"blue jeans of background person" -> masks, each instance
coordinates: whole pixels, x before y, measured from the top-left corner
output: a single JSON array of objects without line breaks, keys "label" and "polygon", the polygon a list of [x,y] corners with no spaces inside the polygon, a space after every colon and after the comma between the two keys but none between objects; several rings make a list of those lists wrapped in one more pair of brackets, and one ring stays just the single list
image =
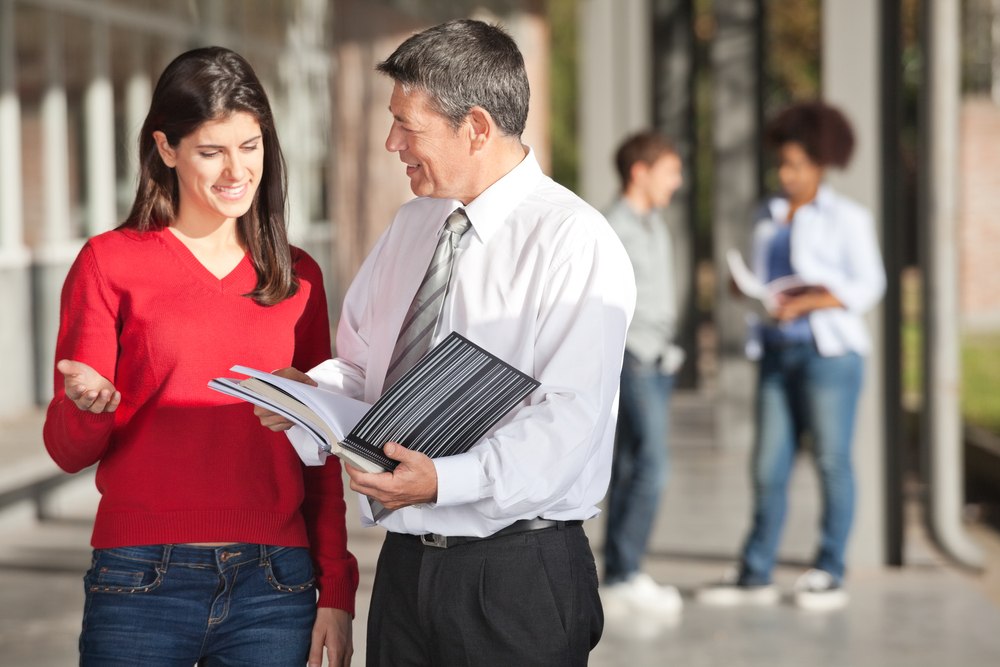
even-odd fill
[{"label": "blue jeans of background person", "polygon": [[832,357],[821,357],[812,342],[781,345],[767,345],[760,363],[756,408],[757,432],[752,461],[752,473],[755,498],[752,527],[743,550],[740,583],[750,585],[770,583],[787,509],[787,492],[790,475],[803,431],[811,434],[822,497],[821,538],[813,566],[829,573],[841,582],[845,571],[844,554],[854,514],[855,486],[851,457],[851,450],[857,402],[862,383],[863,360],[856,352]]},{"label": "blue jeans of background person", "polygon": [[626,350],[621,374],[619,411],[611,481],[609,491],[605,543],[605,584],[624,582],[639,571],[641,559],[645,554],[661,495],[666,483],[669,465],[668,451],[669,401],[674,382],[673,375],[661,373],[658,364],[644,364]]},{"label": "blue jeans of background person", "polygon": [[142,546],[94,550],[93,564],[84,579],[86,597],[82,633],[80,639],[81,665],[107,667],[192,667],[195,663],[209,667],[223,665],[301,667],[307,660],[316,610],[316,597],[312,563],[307,549],[239,543],[218,548],[177,545]]}]

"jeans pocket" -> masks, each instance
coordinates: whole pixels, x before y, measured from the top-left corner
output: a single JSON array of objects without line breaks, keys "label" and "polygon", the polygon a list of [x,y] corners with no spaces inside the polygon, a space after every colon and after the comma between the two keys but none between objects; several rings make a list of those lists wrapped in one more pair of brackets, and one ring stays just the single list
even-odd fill
[{"label": "jeans pocket", "polygon": [[163,579],[163,572],[158,561],[131,557],[135,550],[115,549],[99,549],[94,552],[93,565],[84,578],[87,593],[135,594],[149,592],[159,587]]},{"label": "jeans pocket", "polygon": [[312,561],[307,549],[300,547],[290,547],[279,549],[269,554],[266,567],[266,580],[276,590],[288,593],[298,593],[313,588],[315,581]]}]

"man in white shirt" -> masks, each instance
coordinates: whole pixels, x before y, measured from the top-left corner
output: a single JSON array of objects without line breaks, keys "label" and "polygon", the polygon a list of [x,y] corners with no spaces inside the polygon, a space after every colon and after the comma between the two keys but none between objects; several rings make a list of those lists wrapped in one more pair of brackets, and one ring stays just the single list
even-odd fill
[{"label": "man in white shirt", "polygon": [[[308,372],[320,386],[371,402],[381,396],[404,322],[450,214],[461,207],[471,225],[459,239],[444,302],[433,333],[435,343],[454,330],[538,380],[542,385],[467,453],[433,459],[388,442],[383,451],[400,464],[390,473],[372,474],[347,466],[352,489],[392,510],[377,521],[388,530],[374,581],[367,640],[369,665],[583,665],[604,628],[594,558],[580,523],[596,515],[609,482],[618,387],[626,332],[635,303],[635,286],[629,258],[605,219],[585,202],[543,174],[531,150],[521,143],[530,95],[522,57],[514,41],[500,28],[469,19],[442,24],[410,37],[376,69],[396,81],[389,107],[392,121],[385,148],[399,154],[416,198],[405,204],[367,258],[346,295],[336,341],[338,356]],[[277,430],[291,426],[278,416],[261,412],[263,424]],[[374,522],[367,503],[361,504],[365,522]]]}]

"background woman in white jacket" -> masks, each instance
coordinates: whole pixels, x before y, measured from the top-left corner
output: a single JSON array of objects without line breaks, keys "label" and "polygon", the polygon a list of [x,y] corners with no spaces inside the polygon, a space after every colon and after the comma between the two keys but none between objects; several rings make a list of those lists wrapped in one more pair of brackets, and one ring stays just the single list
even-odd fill
[{"label": "background woman in white jacket", "polygon": [[851,452],[857,402],[862,383],[864,360],[871,343],[862,316],[882,298],[886,279],[871,213],[822,183],[826,168],[847,166],[855,142],[850,124],[839,110],[818,101],[785,108],[766,128],[766,141],[777,153],[781,195],[767,200],[758,211],[753,237],[752,270],[763,283],[791,275],[810,285],[778,296],[769,321],[758,328],[759,344],[749,347],[761,351],[756,408],[756,431],[752,464],[754,503],[752,527],[744,545],[739,567],[727,580],[699,591],[698,600],[712,604],[775,604],[780,598],[771,578],[785,518],[789,477],[804,434],[809,433],[821,483],[823,506],[820,541],[812,568],[796,582],[794,600],[800,606],[813,609],[837,608],[846,604],[844,554],[853,519],[855,490]]}]

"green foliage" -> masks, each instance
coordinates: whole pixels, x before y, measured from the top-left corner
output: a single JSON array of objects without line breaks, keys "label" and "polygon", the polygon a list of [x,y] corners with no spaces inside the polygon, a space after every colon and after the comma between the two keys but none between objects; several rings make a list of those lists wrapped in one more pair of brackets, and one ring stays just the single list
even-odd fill
[{"label": "green foliage", "polygon": [[[961,408],[963,419],[1000,434],[1000,368],[1000,332],[977,334],[967,334],[961,341]],[[919,277],[915,271],[909,271],[904,276],[902,287],[902,324],[901,337],[903,402],[911,408],[917,409],[921,402],[923,376],[922,359],[923,331],[920,319],[920,286]]]},{"label": "green foliage", "polygon": [[765,7],[766,34],[765,39],[764,113],[768,117],[791,102],[820,97],[821,52],[820,0],[768,0]]},{"label": "green foliage", "polygon": [[964,418],[1000,435],[1000,355],[1000,333],[993,334],[967,335],[962,343],[962,412]]},{"label": "green foliage", "polygon": [[555,180],[573,191],[577,191],[578,179],[577,100],[578,96],[577,69],[577,0],[547,0],[546,5],[551,33],[550,119],[550,130],[552,157],[552,175]]}]

